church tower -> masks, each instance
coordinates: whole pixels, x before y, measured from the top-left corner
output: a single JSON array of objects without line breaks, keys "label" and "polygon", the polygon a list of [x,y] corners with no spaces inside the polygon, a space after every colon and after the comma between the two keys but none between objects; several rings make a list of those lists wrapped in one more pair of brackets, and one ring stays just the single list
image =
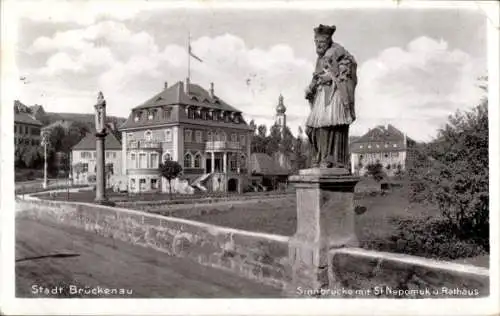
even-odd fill
[{"label": "church tower", "polygon": [[283,136],[284,131],[286,124],[286,116],[285,111],[286,113],[286,108],[284,104],[284,99],[282,95],[280,93],[278,104],[276,108],[276,115],[275,122],[280,128],[281,135]]}]

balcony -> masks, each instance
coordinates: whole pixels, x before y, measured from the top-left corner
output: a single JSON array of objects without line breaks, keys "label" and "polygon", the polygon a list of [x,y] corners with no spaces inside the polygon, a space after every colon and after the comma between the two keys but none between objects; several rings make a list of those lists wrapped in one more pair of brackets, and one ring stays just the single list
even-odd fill
[{"label": "balcony", "polygon": [[127,148],[130,149],[161,149],[161,142],[153,141],[129,141],[128,144]]},{"label": "balcony", "polygon": [[209,151],[224,151],[226,150],[237,151],[241,150],[241,144],[238,142],[218,141],[213,141],[211,142],[206,142],[206,150]]}]

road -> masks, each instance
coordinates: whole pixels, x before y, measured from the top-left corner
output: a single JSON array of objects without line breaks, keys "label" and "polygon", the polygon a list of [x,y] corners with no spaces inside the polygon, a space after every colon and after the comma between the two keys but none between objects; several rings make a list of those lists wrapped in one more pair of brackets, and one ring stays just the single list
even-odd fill
[{"label": "road", "polygon": [[196,263],[142,247],[103,237],[82,230],[55,224],[43,223],[28,219],[17,219],[16,220],[16,297],[110,297],[157,298],[273,298],[281,297],[281,290],[254,282],[217,269],[202,266]]}]

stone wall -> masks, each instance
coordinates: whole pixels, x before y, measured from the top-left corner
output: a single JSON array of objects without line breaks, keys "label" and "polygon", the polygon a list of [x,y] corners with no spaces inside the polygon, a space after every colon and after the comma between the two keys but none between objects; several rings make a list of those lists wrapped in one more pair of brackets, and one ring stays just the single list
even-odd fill
[{"label": "stone wall", "polygon": [[201,264],[232,271],[246,278],[257,279],[264,283],[280,287],[289,281],[288,252],[288,237],[275,235],[256,233],[233,229],[177,218],[167,217],[131,210],[84,203],[38,200],[31,199],[25,200],[18,199],[16,203],[16,216],[33,218],[42,221],[48,221],[80,228],[103,236],[122,240],[137,245],[147,247],[173,255],[197,261]]},{"label": "stone wall", "polygon": [[[344,298],[362,296],[388,298],[473,298],[489,296],[489,270],[485,268],[435,260],[407,255],[372,251],[356,248],[346,248],[329,251],[329,278],[330,288],[340,290],[337,294],[342,294]],[[351,289],[350,293],[344,289]]]},{"label": "stone wall", "polygon": [[[195,261],[201,264],[227,270],[244,277],[285,289],[293,296],[307,297],[312,293],[305,293],[306,289],[290,289],[292,274],[289,256],[289,237],[238,230],[172,217],[168,217],[131,210],[82,203],[40,200],[34,198],[16,199],[16,216],[58,223],[83,229],[103,236],[117,239]],[[483,297],[489,295],[489,270],[484,268],[405,255],[372,251],[356,248],[341,248],[328,252],[328,288],[332,297],[370,297],[413,298],[438,297]]]}]

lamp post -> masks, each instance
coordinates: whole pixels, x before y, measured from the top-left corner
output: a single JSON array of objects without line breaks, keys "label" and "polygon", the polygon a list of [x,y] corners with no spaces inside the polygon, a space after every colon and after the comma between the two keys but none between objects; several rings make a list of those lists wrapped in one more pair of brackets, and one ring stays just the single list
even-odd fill
[{"label": "lamp post", "polygon": [[42,130],[41,134],[42,140],[42,144],[44,147],[44,178],[42,187],[45,189],[48,187],[48,183],[47,174],[48,170],[47,153],[47,146],[49,142],[49,140],[50,132],[47,130]]},{"label": "lamp post", "polygon": [[106,194],[105,190],[106,188],[105,167],[105,138],[107,134],[105,122],[106,118],[106,102],[102,93],[103,92],[99,92],[97,100],[97,104],[94,106],[95,110],[96,144],[96,193],[95,202],[99,204],[109,205],[113,204],[106,198]]}]

